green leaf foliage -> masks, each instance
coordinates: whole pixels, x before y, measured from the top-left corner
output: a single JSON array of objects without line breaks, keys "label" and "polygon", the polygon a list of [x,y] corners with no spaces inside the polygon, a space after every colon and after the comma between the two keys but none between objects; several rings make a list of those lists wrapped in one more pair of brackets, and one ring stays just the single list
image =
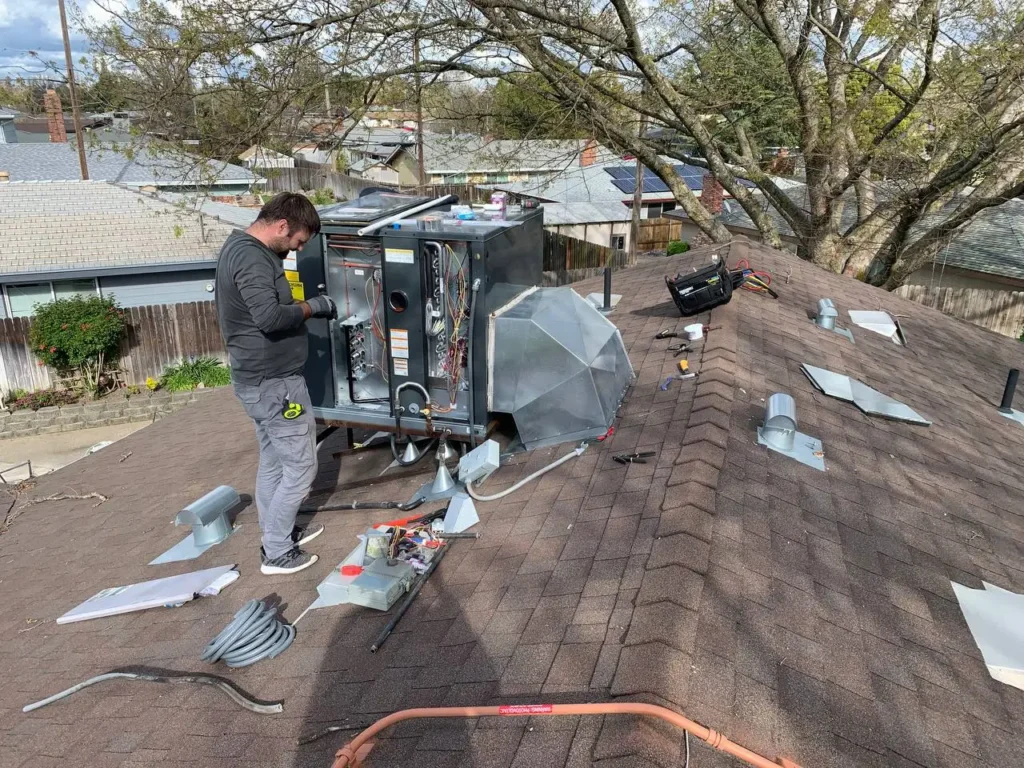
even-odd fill
[{"label": "green leaf foliage", "polygon": [[121,340],[126,328],[124,314],[114,299],[96,296],[75,296],[36,306],[30,330],[30,341],[33,352],[43,363],[59,371],[82,370],[99,365],[103,360],[116,358]]},{"label": "green leaf foliage", "polygon": [[165,370],[160,380],[160,387],[169,391],[190,391],[195,389],[201,384],[205,387],[227,386],[230,382],[230,370],[218,359],[207,357],[184,359],[177,365],[169,367]]}]

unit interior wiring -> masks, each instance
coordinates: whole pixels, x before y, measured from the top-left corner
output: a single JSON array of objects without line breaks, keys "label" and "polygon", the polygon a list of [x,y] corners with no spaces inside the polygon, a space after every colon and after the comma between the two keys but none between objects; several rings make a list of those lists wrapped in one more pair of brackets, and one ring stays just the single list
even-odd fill
[{"label": "unit interior wiring", "polygon": [[[454,409],[462,378],[467,342],[463,326],[467,313],[468,288],[464,264],[457,252],[447,243],[443,243],[438,279],[444,287],[440,299],[443,306],[443,316],[437,319],[435,326],[438,336],[444,335],[443,342],[444,349],[438,349],[441,360],[441,369],[446,380],[449,399],[449,406],[434,406],[435,412],[449,412]],[[437,328],[442,323],[444,328]]]},{"label": "unit interior wiring", "polygon": [[384,331],[383,310],[381,300],[383,291],[381,269],[373,269],[365,283],[364,289],[367,301],[367,305],[371,307],[370,316],[371,331],[379,343],[381,354],[379,362],[375,360],[369,362],[370,368],[376,368],[382,376],[385,382],[388,382],[387,347],[387,342]]}]

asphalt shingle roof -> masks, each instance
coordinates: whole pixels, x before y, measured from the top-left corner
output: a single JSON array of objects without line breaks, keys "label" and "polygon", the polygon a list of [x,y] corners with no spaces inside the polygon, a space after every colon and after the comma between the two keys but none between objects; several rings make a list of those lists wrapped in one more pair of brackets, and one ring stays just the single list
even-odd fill
[{"label": "asphalt shingle roof", "polygon": [[97,181],[67,181],[63,182],[11,182],[0,185],[0,277],[72,270],[87,270],[189,263],[208,265],[214,262],[221,245],[233,227],[215,218],[213,213],[204,219],[205,243],[198,215],[186,206],[173,204],[118,185]]},{"label": "asphalt shingle roof", "polygon": [[[252,184],[259,178],[245,168],[216,161],[204,162],[198,158],[164,152],[153,154],[145,148],[136,150],[131,157],[108,146],[86,147],[90,179],[140,186],[185,186],[217,184]],[[80,180],[81,174],[77,150],[72,143],[16,143],[12,144],[0,144],[0,170],[8,171],[11,181],[57,181]]]},{"label": "asphalt shingle roof", "polygon": [[631,210],[619,201],[600,202],[543,203],[544,225],[560,225],[627,221],[631,219]]},{"label": "asphalt shingle roof", "polygon": [[[258,458],[252,425],[230,392],[221,390],[106,449],[41,479],[21,495],[18,517],[0,539],[3,584],[0,617],[0,758],[4,765],[173,765],[209,768],[326,768],[351,731],[335,732],[300,748],[296,739],[332,725],[353,726],[405,707],[633,699],[668,705],[769,757],[786,756],[804,768],[1002,768],[1024,764],[1024,692],[991,679],[956,604],[949,579],[974,587],[987,582],[1024,593],[1023,428],[995,412],[1007,368],[1021,363],[1021,344],[777,252],[739,240],[726,256],[775,273],[780,300],[741,291],[727,304],[693,318],[680,318],[662,281],[692,256],[652,259],[613,278],[622,300],[613,314],[638,375],[608,440],[501,501],[479,504],[481,539],[457,541],[384,647],[374,655],[367,648],[390,616],[354,607],[311,611],[299,624],[295,643],[276,659],[231,672],[199,662],[200,651],[247,599],[272,598],[292,621],[315,596],[315,586],[382,514],[361,511],[322,513],[328,531],[310,546],[322,560],[295,577],[262,577],[258,572],[258,526],[251,506],[241,514],[238,533],[192,562],[151,568],[144,563],[183,537],[170,523],[177,510],[222,482],[251,495]],[[682,766],[682,734],[649,722],[612,718],[486,718],[406,723],[382,733],[367,768],[449,766],[457,768],[649,768]],[[57,627],[51,620],[101,588],[228,563],[240,563],[241,579],[218,596],[163,609]],[[100,672],[132,664],[188,671],[217,671],[259,698],[285,701],[282,715],[260,716],[241,710],[212,689],[111,681],[24,716],[20,707]],[[851,374],[935,419],[929,428],[879,420],[815,391],[799,368],[804,362]],[[800,430],[823,440],[827,472],[817,472],[755,444],[766,397],[779,390],[795,397]],[[841,309],[883,307],[899,315],[911,344],[904,348],[855,327],[856,344],[814,326],[805,313],[826,295]],[[699,377],[658,388],[679,360],[656,332],[701,321],[713,328],[688,356]],[[389,480],[385,474],[371,487],[334,493],[334,500],[408,498],[426,476]],[[519,456],[486,483],[496,493],[566,451],[562,447]],[[321,448],[320,492],[358,476],[365,461],[331,457],[330,441]],[[692,767],[739,766],[690,738]],[[71,490],[108,496],[99,507],[93,499],[24,503]],[[649,464],[616,465],[612,454],[655,450]],[[599,290],[600,278],[575,286],[580,293]]]}]

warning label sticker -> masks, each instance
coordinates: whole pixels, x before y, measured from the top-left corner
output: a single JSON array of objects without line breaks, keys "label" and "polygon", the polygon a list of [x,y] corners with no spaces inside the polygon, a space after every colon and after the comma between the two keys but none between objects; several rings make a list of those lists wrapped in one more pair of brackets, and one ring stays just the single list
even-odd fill
[{"label": "warning label sticker", "polygon": [[283,261],[283,267],[286,271],[293,270],[297,270],[297,256],[295,251],[290,251]]},{"label": "warning label sticker", "polygon": [[395,376],[408,377],[408,360],[399,358],[393,358],[393,367]]},{"label": "warning label sticker", "polygon": [[286,268],[284,274],[290,286],[292,295],[295,301],[304,301],[304,287],[299,277],[299,272]]},{"label": "warning label sticker", "polygon": [[408,331],[403,329],[390,329],[390,348],[392,357],[409,359],[409,344]]},{"label": "warning label sticker", "polygon": [[553,710],[553,706],[549,704],[532,704],[530,705],[507,705],[499,706],[498,711],[498,715],[519,715],[542,714],[551,714]]},{"label": "warning label sticker", "polygon": [[385,259],[387,262],[408,264],[414,264],[414,252],[410,249],[392,249],[385,249]]}]

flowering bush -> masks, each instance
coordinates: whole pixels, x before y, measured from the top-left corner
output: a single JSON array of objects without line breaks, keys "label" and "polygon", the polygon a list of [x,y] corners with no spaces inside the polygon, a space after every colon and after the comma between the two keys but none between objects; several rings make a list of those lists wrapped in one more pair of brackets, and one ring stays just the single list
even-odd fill
[{"label": "flowering bush", "polygon": [[79,371],[89,393],[97,394],[106,361],[117,358],[120,341],[126,329],[124,314],[113,299],[94,296],[75,296],[36,306],[30,332],[30,341],[34,353],[40,361],[62,373]]}]

